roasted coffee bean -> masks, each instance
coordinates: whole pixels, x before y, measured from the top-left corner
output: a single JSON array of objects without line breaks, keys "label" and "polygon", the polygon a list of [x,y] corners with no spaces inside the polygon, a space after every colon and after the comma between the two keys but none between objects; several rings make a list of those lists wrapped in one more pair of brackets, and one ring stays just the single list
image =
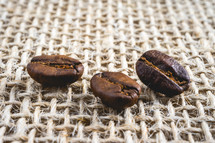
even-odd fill
[{"label": "roasted coffee bean", "polygon": [[84,69],[84,68],[81,62],[75,59],[62,55],[41,55],[43,56],[38,56],[33,58],[29,64],[27,66],[27,70],[30,76],[36,81],[44,85],[57,86],[65,85],[76,81],[82,76]]},{"label": "roasted coffee bean", "polygon": [[92,91],[93,92],[95,96],[99,97],[104,104],[117,110],[121,110],[127,107],[129,107],[135,104],[136,103],[141,92],[141,88],[137,82],[130,78],[126,75],[122,73],[118,72],[102,72],[104,73],[99,73],[94,75],[91,80],[90,82]]},{"label": "roasted coffee bean", "polygon": [[175,95],[177,95],[188,89],[190,80],[189,76],[186,70],[175,60],[169,56],[156,50],[151,50],[144,53],[137,62],[136,65],[136,70],[137,74],[142,82],[154,91],[159,92],[171,97]]}]

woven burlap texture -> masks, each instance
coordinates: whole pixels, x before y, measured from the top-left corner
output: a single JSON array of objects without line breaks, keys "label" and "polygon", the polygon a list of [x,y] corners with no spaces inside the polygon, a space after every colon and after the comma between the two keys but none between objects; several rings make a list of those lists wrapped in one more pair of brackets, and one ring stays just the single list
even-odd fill
[{"label": "woven burlap texture", "polygon": [[[16,141],[21,142],[103,142],[125,142],[129,143],[136,142],[215,142],[215,33],[215,0],[197,0],[151,0],[51,0],[0,0],[0,142]],[[163,97],[148,88],[138,79],[135,69],[135,63],[144,52],[152,49],[159,50],[176,59],[188,72],[191,79],[190,88],[182,94],[170,99]],[[138,82],[142,88],[141,96],[137,104],[119,113],[103,105],[100,100],[92,94],[89,81],[94,74],[102,71],[118,71],[126,74]],[[82,78],[75,83],[64,87],[43,87],[30,78],[27,72],[26,67],[31,58],[43,54],[60,54],[75,58],[81,61],[85,68]]]}]

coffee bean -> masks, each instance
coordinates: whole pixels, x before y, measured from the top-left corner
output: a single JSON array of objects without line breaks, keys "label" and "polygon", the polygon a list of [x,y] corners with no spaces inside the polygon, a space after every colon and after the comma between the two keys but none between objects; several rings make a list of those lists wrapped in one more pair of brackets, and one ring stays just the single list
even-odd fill
[{"label": "coffee bean", "polygon": [[177,95],[188,89],[190,80],[189,76],[186,70],[175,60],[169,56],[156,50],[151,50],[144,53],[137,62],[136,65],[136,71],[141,81],[154,91],[159,92],[171,97],[175,95]]},{"label": "coffee bean", "polygon": [[99,73],[94,75],[91,80],[90,82],[92,91],[94,94],[96,96],[100,98],[104,104],[117,110],[121,110],[127,107],[129,107],[135,104],[136,103],[141,92],[141,88],[137,82],[130,78],[126,75],[122,73],[118,72],[102,72],[104,73]]},{"label": "coffee bean", "polygon": [[84,69],[84,68],[81,62],[75,59],[62,55],[41,55],[43,56],[38,56],[33,58],[29,64],[27,66],[27,70],[30,76],[36,81],[44,85],[59,86],[64,85],[75,82],[76,81],[82,76]]}]

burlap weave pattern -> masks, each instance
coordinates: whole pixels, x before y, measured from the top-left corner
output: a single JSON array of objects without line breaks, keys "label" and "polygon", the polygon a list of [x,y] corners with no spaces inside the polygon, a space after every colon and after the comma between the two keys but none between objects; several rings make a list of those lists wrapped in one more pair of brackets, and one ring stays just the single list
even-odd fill
[{"label": "burlap weave pattern", "polygon": [[[0,0],[0,142],[16,141],[25,142],[94,142],[125,142],[129,143],[138,142],[215,142],[215,29],[215,0],[178,0],[173,1],[167,0],[87,0]],[[159,50],[173,57],[186,68],[191,78],[191,82],[189,90],[178,96],[169,100],[155,93],[140,82],[135,71],[135,63],[142,53],[151,49]],[[80,81],[62,88],[45,88],[31,79],[25,67],[32,57],[42,54],[62,54],[79,59],[86,69]],[[99,99],[95,98],[90,89],[89,82],[94,74],[103,71],[120,71],[134,79],[142,86],[142,93],[137,104],[120,113],[104,106]]]}]

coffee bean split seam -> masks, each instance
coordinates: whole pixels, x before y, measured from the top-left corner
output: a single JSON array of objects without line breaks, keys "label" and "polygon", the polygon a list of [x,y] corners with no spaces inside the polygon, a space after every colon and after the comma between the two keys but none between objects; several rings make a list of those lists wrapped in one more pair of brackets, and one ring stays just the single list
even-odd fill
[{"label": "coffee bean split seam", "polygon": [[96,97],[98,97],[101,99],[102,103],[119,111],[126,108],[131,106],[137,103],[139,96],[141,92],[141,88],[137,82],[126,75],[120,72],[105,72],[101,73],[98,73],[93,76],[90,81],[90,84],[92,91]]},{"label": "coffee bean split seam", "polygon": [[168,77],[179,85],[182,86],[188,83],[187,81],[182,81],[181,83],[180,79],[179,79],[176,77],[174,77],[172,72],[168,71],[166,72],[162,70],[157,67],[152,63],[148,61],[145,57],[141,57],[140,60],[144,62],[149,66],[151,66],[165,75],[168,76]]},{"label": "coffee bean split seam", "polygon": [[[125,90],[130,90],[128,89],[134,90],[134,92],[138,94],[138,90],[134,88],[124,85],[121,84],[117,82],[110,81],[110,79],[109,79],[102,73],[100,73],[101,78],[105,79],[107,81],[112,84],[115,84],[120,86],[122,91],[120,92],[123,93],[128,96],[130,96],[127,91],[126,93]],[[133,98],[132,95],[131,98]]]},{"label": "coffee bean split seam", "polygon": [[48,66],[62,69],[74,69],[78,72],[79,72],[76,68],[76,66],[82,64],[80,63],[74,65],[70,64],[59,63],[55,63],[51,62],[53,63],[49,62],[51,63],[46,62],[48,63],[37,61],[39,62],[35,61],[30,63],[36,63]]},{"label": "coffee bean split seam", "polygon": [[33,58],[32,58],[31,62],[27,65],[27,70],[30,76],[36,81],[42,84],[43,85],[45,85],[50,86],[48,85],[55,86],[61,86],[65,85],[70,84],[78,80],[79,80],[83,73],[84,69],[84,67],[81,62],[76,59],[63,55],[40,55],[42,56],[37,56]]}]

